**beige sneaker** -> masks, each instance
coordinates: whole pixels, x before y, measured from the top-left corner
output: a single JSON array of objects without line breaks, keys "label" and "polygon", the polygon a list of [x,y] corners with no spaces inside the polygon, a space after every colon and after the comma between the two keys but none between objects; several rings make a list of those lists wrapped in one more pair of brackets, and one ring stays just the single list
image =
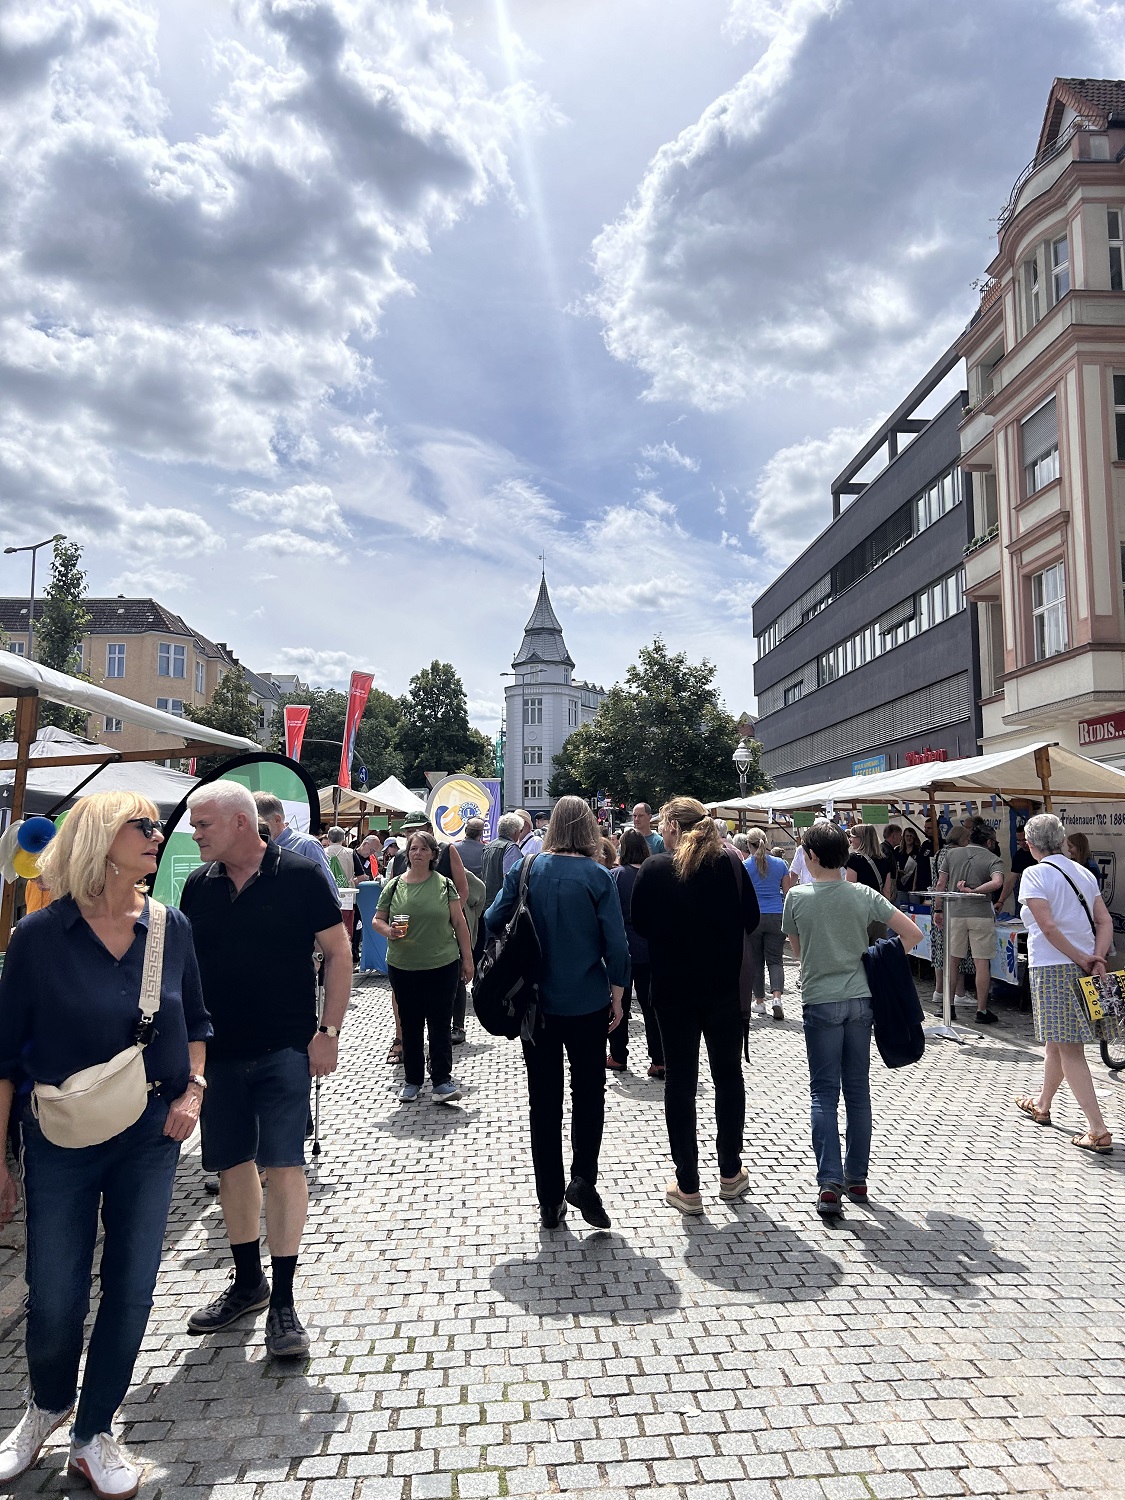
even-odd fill
[{"label": "beige sneaker", "polygon": [[108,1433],[99,1433],[87,1444],[72,1442],[67,1469],[72,1476],[84,1478],[99,1500],[129,1500],[138,1493],[142,1469]]},{"label": "beige sneaker", "polygon": [[19,1423],[0,1445],[0,1482],[11,1480],[26,1471],[36,1460],[49,1435],[66,1421],[73,1411],[73,1407],[57,1412],[47,1411],[30,1402]]}]

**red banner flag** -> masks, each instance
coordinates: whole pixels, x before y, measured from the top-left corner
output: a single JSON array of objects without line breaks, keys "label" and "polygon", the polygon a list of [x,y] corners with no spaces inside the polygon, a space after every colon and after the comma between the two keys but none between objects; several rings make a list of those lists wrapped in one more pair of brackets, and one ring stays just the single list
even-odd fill
[{"label": "red banner flag", "polygon": [[351,789],[350,772],[358,724],[368,700],[373,683],[373,675],[353,671],[351,675],[347,712],[338,780],[339,787]]},{"label": "red banner flag", "polygon": [[310,707],[287,705],[284,709],[285,753],[292,760],[299,761],[304,736],[310,712]]}]

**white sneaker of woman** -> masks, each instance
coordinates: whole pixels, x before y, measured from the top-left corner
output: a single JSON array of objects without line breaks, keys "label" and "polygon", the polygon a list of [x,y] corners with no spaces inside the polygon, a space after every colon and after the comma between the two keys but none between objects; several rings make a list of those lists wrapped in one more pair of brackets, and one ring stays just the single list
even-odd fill
[{"label": "white sneaker of woman", "polygon": [[0,1482],[10,1480],[21,1474],[35,1462],[48,1436],[68,1419],[73,1407],[55,1413],[40,1408],[33,1402],[29,1402],[27,1409],[17,1426],[0,1444]]},{"label": "white sneaker of woman", "polygon": [[85,1478],[98,1500],[128,1500],[138,1492],[142,1470],[109,1433],[98,1433],[85,1445],[72,1441],[67,1470],[73,1476]]}]

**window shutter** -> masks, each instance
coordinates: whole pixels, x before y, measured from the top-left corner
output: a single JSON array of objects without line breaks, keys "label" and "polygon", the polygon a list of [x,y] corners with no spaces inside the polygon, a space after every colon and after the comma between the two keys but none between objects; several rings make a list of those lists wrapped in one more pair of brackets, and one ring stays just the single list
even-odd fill
[{"label": "window shutter", "polygon": [[1021,437],[1024,466],[1029,465],[1058,446],[1057,398],[1053,396],[1021,423]]}]

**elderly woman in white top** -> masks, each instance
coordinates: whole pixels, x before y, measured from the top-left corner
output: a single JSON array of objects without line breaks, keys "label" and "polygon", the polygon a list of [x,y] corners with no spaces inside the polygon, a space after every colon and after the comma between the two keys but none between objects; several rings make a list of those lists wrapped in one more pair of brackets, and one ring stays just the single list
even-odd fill
[{"label": "elderly woman in white top", "polygon": [[1045,1045],[1043,1081],[1038,1095],[1016,1097],[1017,1107],[1040,1124],[1051,1124],[1051,1103],[1064,1078],[1089,1125],[1085,1133],[1071,1138],[1079,1149],[1104,1154],[1112,1152],[1112,1140],[1099,1106],[1083,1048],[1099,1039],[1076,993],[1076,980],[1082,975],[1103,976],[1113,937],[1112,921],[1092,873],[1065,855],[1065,831],[1059,819],[1048,812],[1029,819],[1024,829],[1027,844],[1037,863],[1022,874],[1019,895],[1022,917],[1028,932],[1029,968],[1036,1035]]}]

